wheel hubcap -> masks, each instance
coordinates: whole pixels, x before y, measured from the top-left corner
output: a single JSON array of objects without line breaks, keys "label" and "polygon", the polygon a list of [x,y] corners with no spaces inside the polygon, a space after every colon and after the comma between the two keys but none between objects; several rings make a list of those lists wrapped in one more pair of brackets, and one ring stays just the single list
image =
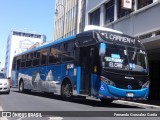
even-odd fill
[{"label": "wheel hubcap", "polygon": [[68,85],[64,86],[63,92],[64,96],[69,97],[73,96],[72,95],[71,86],[70,84],[66,84]]}]

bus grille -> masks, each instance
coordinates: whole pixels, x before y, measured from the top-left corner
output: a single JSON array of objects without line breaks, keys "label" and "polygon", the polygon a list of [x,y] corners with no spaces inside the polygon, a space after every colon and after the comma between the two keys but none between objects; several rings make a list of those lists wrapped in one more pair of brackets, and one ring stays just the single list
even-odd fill
[{"label": "bus grille", "polygon": [[[121,75],[113,74],[109,73],[108,75],[107,71],[105,74],[102,75],[104,76],[115,83],[115,86],[118,88],[125,89],[129,89],[136,90],[141,89],[143,84],[147,81],[147,77],[135,76],[134,79],[125,79],[125,75]],[[131,88],[128,87],[129,85],[130,87]]]}]

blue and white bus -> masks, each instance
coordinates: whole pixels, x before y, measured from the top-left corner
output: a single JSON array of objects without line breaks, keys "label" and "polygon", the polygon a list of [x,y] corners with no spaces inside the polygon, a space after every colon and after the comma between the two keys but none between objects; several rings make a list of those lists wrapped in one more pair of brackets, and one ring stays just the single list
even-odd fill
[{"label": "blue and white bus", "polygon": [[84,32],[70,37],[55,41],[49,43],[33,49],[27,51],[15,56],[13,61],[12,74],[13,84],[18,86],[20,92],[23,92],[27,90],[33,91],[48,92],[61,95],[65,100],[70,100],[74,96],[90,96],[101,99],[101,101],[106,102],[110,102],[115,99],[144,100],[148,99],[149,87],[149,79],[148,72],[147,55],[144,47],[142,43],[138,40],[134,38],[124,34],[118,31],[106,28],[95,26],[87,26]]}]

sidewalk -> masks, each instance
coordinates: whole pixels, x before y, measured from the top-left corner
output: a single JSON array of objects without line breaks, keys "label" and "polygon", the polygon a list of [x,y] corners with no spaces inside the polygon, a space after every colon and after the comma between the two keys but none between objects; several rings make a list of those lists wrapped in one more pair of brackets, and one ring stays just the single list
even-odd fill
[{"label": "sidewalk", "polygon": [[117,100],[116,103],[118,103],[128,105],[132,105],[138,107],[148,108],[155,109],[160,109],[160,101],[156,100],[140,101],[130,101],[132,100],[128,101],[130,100],[126,101],[122,100]]},{"label": "sidewalk", "polygon": [[160,100],[147,100],[145,101],[132,101],[134,102],[147,104],[152,105],[160,106]]}]

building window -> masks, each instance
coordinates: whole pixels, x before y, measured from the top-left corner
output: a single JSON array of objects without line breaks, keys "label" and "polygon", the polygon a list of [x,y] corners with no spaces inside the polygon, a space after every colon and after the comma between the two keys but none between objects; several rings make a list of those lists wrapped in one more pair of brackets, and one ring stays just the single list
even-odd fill
[{"label": "building window", "polygon": [[94,11],[95,12],[90,13],[90,25],[98,25],[99,27],[100,23],[100,8]]},{"label": "building window", "polygon": [[154,0],[138,0],[138,9],[142,8],[154,2],[152,1]]},{"label": "building window", "polygon": [[132,8],[131,9],[127,9],[123,7],[122,2],[122,0],[119,0],[118,7],[118,18],[120,18],[129,14],[132,12],[133,12],[134,0],[132,0]]},{"label": "building window", "polygon": [[106,13],[105,22],[108,23],[114,21],[114,0],[110,0],[107,4],[106,2]]}]

